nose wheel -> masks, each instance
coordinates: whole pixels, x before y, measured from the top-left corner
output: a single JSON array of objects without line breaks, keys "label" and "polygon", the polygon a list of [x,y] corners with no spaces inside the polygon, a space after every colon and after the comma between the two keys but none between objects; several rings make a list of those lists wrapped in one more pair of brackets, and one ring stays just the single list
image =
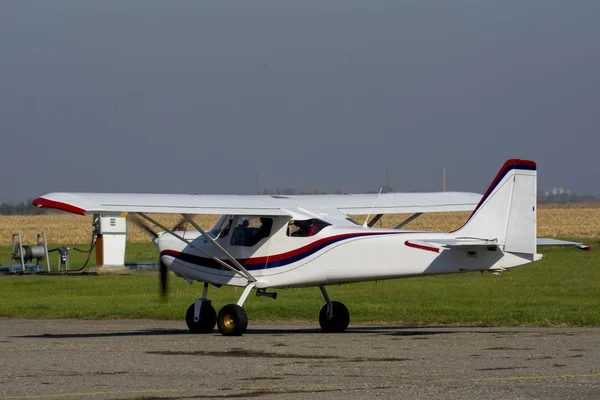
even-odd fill
[{"label": "nose wheel", "polygon": [[198,299],[187,309],[186,316],[186,323],[191,332],[196,333],[211,333],[216,325],[217,317],[215,310],[210,301],[207,299],[208,283],[205,282],[202,297]]},{"label": "nose wheel", "polygon": [[195,309],[196,303],[191,304],[186,313],[186,323],[191,332],[196,333],[211,333],[215,326],[217,319],[216,311],[209,300],[203,300],[201,306],[199,316],[197,322],[195,319]]}]

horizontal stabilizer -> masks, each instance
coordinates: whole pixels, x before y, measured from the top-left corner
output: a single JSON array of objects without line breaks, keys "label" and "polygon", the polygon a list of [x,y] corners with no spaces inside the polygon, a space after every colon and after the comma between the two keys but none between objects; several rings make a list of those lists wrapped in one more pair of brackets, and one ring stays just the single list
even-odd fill
[{"label": "horizontal stabilizer", "polygon": [[579,249],[587,251],[591,251],[591,248],[583,243],[567,241],[560,240],[549,238],[537,238],[537,245],[544,246],[556,246],[575,247]]},{"label": "horizontal stabilizer", "polygon": [[498,244],[497,239],[486,240],[488,239],[468,238],[457,238],[453,239],[438,239],[416,240],[409,240],[405,242],[406,246],[440,253],[445,250],[449,250],[454,247],[462,247],[466,246],[473,247],[482,247],[497,246]]}]

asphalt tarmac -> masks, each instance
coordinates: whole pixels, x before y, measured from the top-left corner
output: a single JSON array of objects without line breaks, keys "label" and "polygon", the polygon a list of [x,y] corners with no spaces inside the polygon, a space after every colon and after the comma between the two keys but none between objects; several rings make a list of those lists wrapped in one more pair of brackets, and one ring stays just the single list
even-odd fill
[{"label": "asphalt tarmac", "polygon": [[251,323],[243,337],[223,337],[216,331],[208,335],[191,335],[182,321],[122,320],[110,321],[62,320],[0,320],[0,399],[196,399],[201,398],[320,399],[406,398],[412,399],[600,399],[600,328],[551,328],[352,326],[344,334],[322,334],[316,325]]}]

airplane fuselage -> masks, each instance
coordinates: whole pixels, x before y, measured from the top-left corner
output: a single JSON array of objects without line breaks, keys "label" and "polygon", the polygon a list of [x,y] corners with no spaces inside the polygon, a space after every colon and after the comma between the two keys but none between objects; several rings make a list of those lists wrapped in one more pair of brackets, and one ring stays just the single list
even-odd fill
[{"label": "airplane fuselage", "polygon": [[[534,261],[529,255],[504,252],[501,247],[493,246],[487,248],[466,246],[460,249],[439,253],[437,249],[407,244],[411,239],[452,239],[457,237],[450,233],[431,233],[372,228],[327,226],[317,235],[305,238],[289,237],[283,232],[276,232],[272,237],[265,239],[254,248],[232,246],[227,239],[217,239],[218,243],[247,269],[257,280],[256,288],[298,287],[346,283],[473,271],[501,271]],[[200,252],[165,232],[157,241],[162,261],[179,276],[191,280],[239,286],[247,286],[248,280],[224,267]],[[186,231],[185,238],[226,263],[228,259],[197,231]]]}]

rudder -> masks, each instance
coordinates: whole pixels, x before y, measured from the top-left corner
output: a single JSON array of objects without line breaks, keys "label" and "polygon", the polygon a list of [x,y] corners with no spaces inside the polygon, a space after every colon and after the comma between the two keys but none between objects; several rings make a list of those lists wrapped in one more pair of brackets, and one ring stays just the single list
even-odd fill
[{"label": "rudder", "polygon": [[462,237],[471,237],[487,239],[496,239],[499,245],[504,245],[504,250],[508,252],[532,254],[536,254],[536,214],[537,178],[536,163],[528,160],[511,159],[505,163],[464,226],[455,232]]}]

